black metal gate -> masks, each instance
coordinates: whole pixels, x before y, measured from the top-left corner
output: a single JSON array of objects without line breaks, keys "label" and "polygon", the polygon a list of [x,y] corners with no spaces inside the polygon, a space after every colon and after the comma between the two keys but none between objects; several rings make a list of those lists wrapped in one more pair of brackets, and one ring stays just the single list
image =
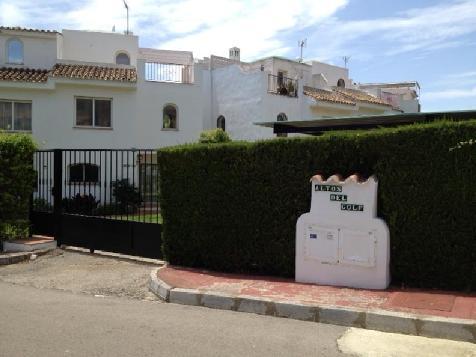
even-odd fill
[{"label": "black metal gate", "polygon": [[31,206],[32,233],[54,236],[58,243],[87,248],[91,250],[102,250],[126,254],[155,258],[161,258],[161,218],[158,200],[159,195],[157,155],[154,150],[60,149],[56,150],[40,150],[35,153],[33,165],[37,174],[37,178]]}]

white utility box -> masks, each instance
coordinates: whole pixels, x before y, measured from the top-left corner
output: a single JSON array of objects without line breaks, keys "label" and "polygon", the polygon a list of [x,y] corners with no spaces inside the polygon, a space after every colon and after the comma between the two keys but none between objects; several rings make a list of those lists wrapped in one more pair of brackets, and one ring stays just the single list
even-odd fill
[{"label": "white utility box", "polygon": [[296,233],[296,269],[295,278],[297,282],[314,283],[358,288],[381,289],[387,288],[390,282],[389,264],[390,256],[389,232],[386,223],[376,216],[377,208],[377,196],[378,182],[373,176],[362,183],[356,175],[351,176],[344,181],[337,175],[332,176],[325,181],[319,174],[311,178],[312,193],[311,208],[309,213],[304,214],[298,219]]}]

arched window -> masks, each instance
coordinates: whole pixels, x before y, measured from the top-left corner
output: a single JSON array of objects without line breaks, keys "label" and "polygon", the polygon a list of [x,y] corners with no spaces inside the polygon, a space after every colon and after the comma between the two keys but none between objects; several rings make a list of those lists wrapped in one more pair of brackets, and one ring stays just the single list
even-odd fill
[{"label": "arched window", "polygon": [[163,129],[176,129],[178,128],[177,123],[177,107],[173,104],[167,104],[163,109]]},{"label": "arched window", "polygon": [[[284,113],[279,113],[277,116],[277,121],[279,122],[288,121],[287,115]],[[277,133],[277,137],[287,137],[287,133]]]},{"label": "arched window", "polygon": [[81,164],[74,164],[70,165],[69,170],[69,183],[89,183],[93,184],[99,182],[99,165],[79,163]]},{"label": "arched window", "polygon": [[121,52],[116,55],[116,64],[129,65],[130,65],[130,58],[128,54]]},{"label": "arched window", "polygon": [[13,64],[23,64],[24,60],[23,49],[23,44],[20,40],[16,39],[10,39],[7,43],[7,62]]},{"label": "arched window", "polygon": [[217,128],[221,128],[224,132],[225,130],[225,117],[222,115],[220,115],[217,119]]},{"label": "arched window", "polygon": [[344,79],[340,78],[342,79],[339,79],[337,83],[337,87],[341,88],[345,88],[345,83]]},{"label": "arched window", "polygon": [[288,119],[285,113],[279,113],[277,116],[277,121],[287,121]]}]

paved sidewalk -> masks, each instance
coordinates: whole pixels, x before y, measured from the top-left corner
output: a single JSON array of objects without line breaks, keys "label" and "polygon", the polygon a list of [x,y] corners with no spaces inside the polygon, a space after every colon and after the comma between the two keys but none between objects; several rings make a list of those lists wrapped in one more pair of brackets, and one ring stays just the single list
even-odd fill
[{"label": "paved sidewalk", "polygon": [[470,295],[449,292],[391,288],[384,291],[356,289],[298,283],[292,280],[269,277],[262,277],[219,273],[168,266],[159,270],[158,277],[172,287],[224,293],[234,295],[242,295],[280,300],[289,300],[300,303],[323,306],[353,307],[367,309],[375,309],[396,311],[435,316],[469,319],[476,319],[476,294]]},{"label": "paved sidewalk", "polygon": [[165,301],[174,303],[245,312],[309,321],[377,330],[381,331],[457,340],[476,343],[476,294],[467,294],[428,290],[406,289],[392,288],[384,291],[357,289],[297,283],[290,279],[285,279],[218,273],[208,271],[168,266],[152,270],[149,279],[149,289]]}]

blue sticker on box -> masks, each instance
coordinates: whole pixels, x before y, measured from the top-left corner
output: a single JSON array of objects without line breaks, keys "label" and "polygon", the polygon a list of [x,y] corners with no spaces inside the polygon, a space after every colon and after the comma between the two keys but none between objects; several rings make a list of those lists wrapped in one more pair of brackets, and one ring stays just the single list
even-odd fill
[{"label": "blue sticker on box", "polygon": [[310,239],[317,239],[317,234],[310,234]]}]

